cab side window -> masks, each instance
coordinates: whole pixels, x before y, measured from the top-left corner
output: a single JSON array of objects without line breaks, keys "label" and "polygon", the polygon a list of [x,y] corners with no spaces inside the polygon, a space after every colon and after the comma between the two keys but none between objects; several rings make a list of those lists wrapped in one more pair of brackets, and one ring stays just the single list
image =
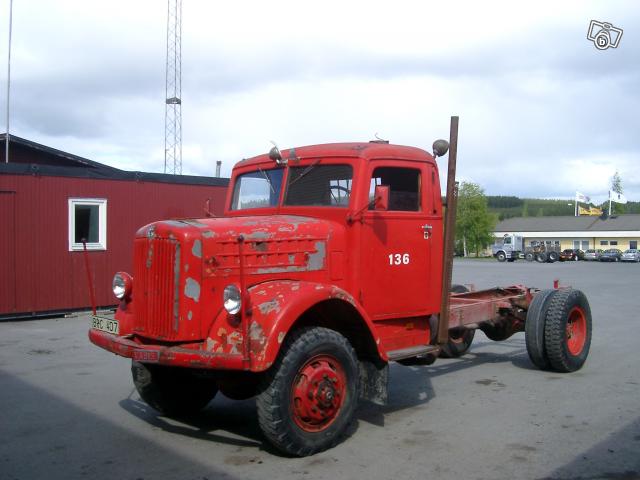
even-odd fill
[{"label": "cab side window", "polygon": [[[391,167],[379,167],[374,170],[370,184],[369,201],[374,199],[375,186],[384,185],[389,186],[389,211],[420,211],[420,171],[416,169]],[[373,205],[368,208],[373,210]]]}]

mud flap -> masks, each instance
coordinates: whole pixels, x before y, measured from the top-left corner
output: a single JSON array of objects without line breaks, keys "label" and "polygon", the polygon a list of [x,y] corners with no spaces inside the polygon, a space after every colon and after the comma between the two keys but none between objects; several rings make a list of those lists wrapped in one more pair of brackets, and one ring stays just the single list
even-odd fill
[{"label": "mud flap", "polygon": [[377,362],[366,360],[359,360],[360,380],[360,399],[368,401],[375,404],[383,406],[387,405],[388,399],[388,385],[389,367],[387,362]]}]

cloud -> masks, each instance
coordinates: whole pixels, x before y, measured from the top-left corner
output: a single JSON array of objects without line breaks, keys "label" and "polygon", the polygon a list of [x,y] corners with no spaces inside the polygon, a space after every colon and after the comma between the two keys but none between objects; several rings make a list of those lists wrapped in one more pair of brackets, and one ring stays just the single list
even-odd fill
[{"label": "cloud", "polygon": [[[611,170],[620,169],[628,198],[640,200],[640,188],[633,164],[637,164],[640,147],[637,131],[639,104],[640,13],[632,3],[565,2],[518,5],[508,2],[469,4],[426,4],[414,2],[326,2],[314,5],[291,1],[257,2],[249,7],[243,2],[216,4],[202,0],[183,3],[183,172],[210,175],[217,160],[223,160],[223,174],[229,174],[232,164],[244,157],[266,152],[274,139],[283,147],[338,141],[370,140],[376,133],[395,142],[430,149],[433,139],[447,136],[449,115],[460,115],[459,176],[480,183],[488,194],[570,198],[575,190],[606,191]],[[14,2],[14,45],[12,67],[12,126],[15,134],[122,168],[162,171],[164,150],[164,86],[166,3],[151,1],[74,2]],[[625,29],[619,48],[600,52],[585,38],[590,19],[609,21]],[[6,62],[6,50],[0,45],[0,62]],[[6,38],[6,25],[0,25],[0,38]]]}]

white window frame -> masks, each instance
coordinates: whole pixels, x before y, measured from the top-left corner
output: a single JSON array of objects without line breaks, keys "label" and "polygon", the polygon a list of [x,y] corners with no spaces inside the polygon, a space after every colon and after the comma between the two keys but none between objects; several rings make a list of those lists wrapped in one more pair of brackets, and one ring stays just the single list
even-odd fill
[{"label": "white window frame", "polygon": [[68,198],[68,229],[69,251],[80,251],[84,250],[83,244],[75,242],[75,209],[76,205],[99,206],[98,242],[86,242],[87,250],[98,251],[107,249],[107,199],[85,198]]}]

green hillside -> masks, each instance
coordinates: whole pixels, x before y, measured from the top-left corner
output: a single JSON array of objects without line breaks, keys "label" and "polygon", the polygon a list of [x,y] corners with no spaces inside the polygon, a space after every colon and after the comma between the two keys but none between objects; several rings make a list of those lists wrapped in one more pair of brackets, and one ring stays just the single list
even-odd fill
[{"label": "green hillside", "polygon": [[[498,220],[502,220],[513,217],[542,216],[552,216],[573,215],[575,210],[573,200],[539,199],[535,199],[527,198],[523,199],[513,196],[487,196],[489,211],[497,215]],[[614,213],[618,214],[629,213],[640,213],[640,202],[629,202],[626,204],[614,204]],[[587,205],[581,204],[584,208]],[[592,206],[602,206],[592,204]]]}]

